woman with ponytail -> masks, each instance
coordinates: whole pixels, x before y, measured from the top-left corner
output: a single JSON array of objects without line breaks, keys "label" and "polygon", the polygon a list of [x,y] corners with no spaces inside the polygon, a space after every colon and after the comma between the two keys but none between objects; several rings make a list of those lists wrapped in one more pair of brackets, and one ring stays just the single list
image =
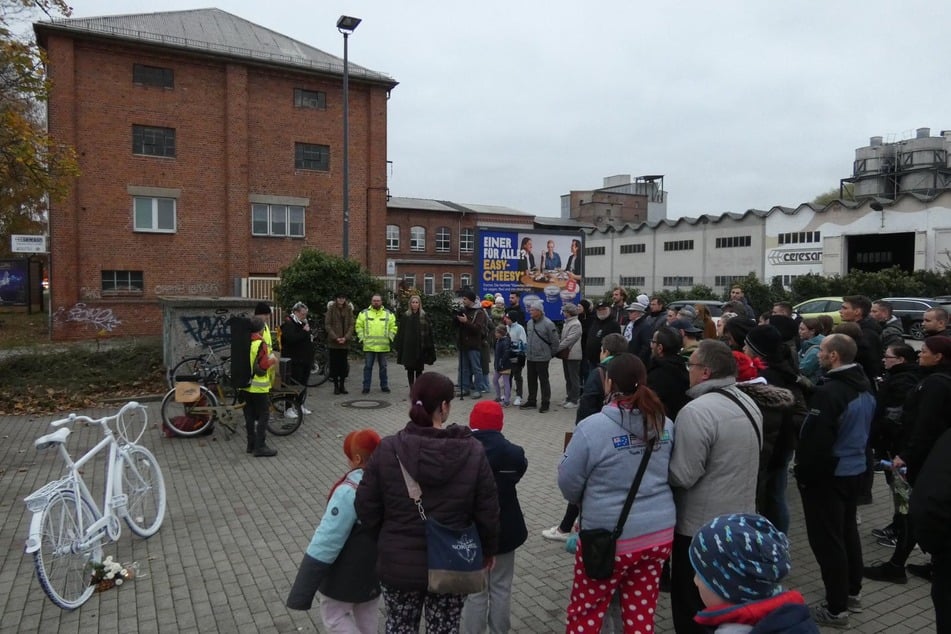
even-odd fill
[{"label": "woman with ponytail", "polygon": [[653,623],[658,593],[658,582],[664,560],[670,555],[675,523],[675,510],[672,492],[667,480],[669,460],[673,443],[673,422],[665,416],[663,405],[655,392],[646,386],[646,370],[642,361],[631,353],[616,355],[608,367],[608,403],[601,411],[579,422],[557,473],[559,486],[567,501],[581,506],[581,528],[614,530],[648,443],[652,443],[653,451],[617,544],[614,570],[610,579],[595,581],[587,576],[582,559],[582,547],[577,549],[571,597],[567,612],[567,633],[599,632],[615,591],[619,592],[624,632],[640,632]]},{"label": "woman with ponytail", "polygon": [[474,522],[481,540],[485,567],[491,569],[499,542],[499,505],[495,479],[483,448],[468,427],[448,423],[454,391],[453,381],[436,372],[425,372],[414,381],[410,394],[410,420],[402,430],[391,436],[385,437],[367,465],[356,495],[356,510],[360,521],[377,534],[378,555],[377,566],[387,615],[386,632],[417,632],[424,607],[428,632],[457,632],[465,595],[430,593],[428,589],[428,569],[425,525],[414,502],[409,496],[400,464],[420,486],[426,516],[446,526],[461,529]]}]

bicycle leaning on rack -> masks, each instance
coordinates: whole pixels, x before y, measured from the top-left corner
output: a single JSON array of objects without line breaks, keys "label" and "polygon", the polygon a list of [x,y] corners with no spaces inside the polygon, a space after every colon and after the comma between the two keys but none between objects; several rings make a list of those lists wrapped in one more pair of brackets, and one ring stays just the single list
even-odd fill
[{"label": "bicycle leaning on rack", "polygon": [[[37,450],[56,449],[66,465],[66,473],[61,479],[48,483],[24,499],[28,510],[33,513],[24,553],[33,555],[37,577],[43,590],[58,607],[68,610],[76,609],[89,599],[95,589],[91,582],[92,565],[102,561],[103,544],[117,541],[121,533],[120,517],[136,535],[148,539],[162,526],[166,509],[166,490],[161,470],[154,455],[138,442],[148,425],[147,409],[136,402],[129,402],[114,415],[97,419],[73,414],[49,424],[57,430],[34,440]],[[99,425],[104,438],[77,460],[73,460],[66,448],[66,441],[72,431],[67,426],[75,423]],[[108,454],[102,505],[98,505],[83,478],[83,468],[106,447]]]}]

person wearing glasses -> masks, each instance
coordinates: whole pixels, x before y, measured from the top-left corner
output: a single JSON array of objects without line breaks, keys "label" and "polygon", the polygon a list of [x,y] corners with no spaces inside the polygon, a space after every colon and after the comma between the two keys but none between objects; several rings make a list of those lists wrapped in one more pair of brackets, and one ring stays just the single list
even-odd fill
[{"label": "person wearing glasses", "polygon": [[675,629],[680,634],[707,631],[694,621],[694,616],[705,607],[694,581],[694,572],[690,563],[689,549],[692,538],[711,517],[732,513],[755,513],[758,460],[762,445],[763,425],[762,416],[755,402],[736,387],[737,363],[728,345],[720,341],[702,340],[687,362],[690,387],[686,395],[692,399],[678,412],[675,424],[676,440],[670,461],[669,478],[675,494],[677,517],[671,564],[671,607]]}]

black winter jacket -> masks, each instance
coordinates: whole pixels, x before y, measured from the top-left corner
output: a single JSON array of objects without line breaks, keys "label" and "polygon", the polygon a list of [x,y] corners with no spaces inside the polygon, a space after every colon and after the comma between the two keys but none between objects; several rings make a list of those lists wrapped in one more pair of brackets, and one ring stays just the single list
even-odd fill
[{"label": "black winter jacket", "polygon": [[904,436],[904,405],[907,398],[915,393],[916,386],[923,377],[921,370],[917,364],[904,362],[886,370],[879,382],[876,411],[869,443],[881,458],[889,457],[902,452]]},{"label": "black winter jacket", "polygon": [[920,471],[920,477],[912,490],[909,511],[914,528],[916,540],[926,552],[937,554],[946,553],[951,546],[951,429],[944,431],[931,450]]},{"label": "black winter jacket", "polygon": [[690,400],[685,393],[690,388],[688,371],[683,358],[678,355],[655,357],[651,359],[647,374],[647,385],[657,393],[665,408],[665,415],[674,421],[682,407]]},{"label": "black winter jacket", "polygon": [[882,331],[879,323],[872,318],[868,316],[857,322],[862,331],[862,339],[858,343],[858,351],[855,361],[862,366],[868,380],[872,382],[873,392],[875,388],[874,381],[881,373],[882,341],[881,335]]},{"label": "black winter jacket", "polygon": [[900,455],[906,464],[908,481],[914,488],[919,473],[928,455],[941,435],[951,427],[951,363],[944,363],[934,366],[921,368],[922,379],[905,402],[903,416],[905,432],[905,445]]},{"label": "black winter jacket", "polygon": [[444,428],[422,427],[410,421],[399,433],[384,438],[368,463],[356,495],[355,506],[359,520],[377,534],[378,552],[377,569],[382,583],[404,591],[426,591],[428,583],[427,549],[424,523],[414,502],[409,497],[400,466],[400,461],[422,490],[422,505],[427,516],[451,528],[461,529],[474,522],[480,535],[484,556],[495,556],[499,542],[499,504],[496,483],[485,452],[468,427],[453,425]]},{"label": "black winter jacket", "polygon": [[500,431],[476,430],[473,435],[482,443],[497,485],[500,513],[500,525],[498,553],[503,554],[513,551],[527,540],[527,529],[516,491],[516,485],[527,470],[528,463],[523,448],[507,440]]},{"label": "black winter jacket", "polygon": [[600,359],[601,343],[604,336],[613,333],[620,333],[621,329],[617,322],[610,318],[603,320],[599,320],[595,315],[592,320],[585,345],[583,358],[587,360],[593,367],[600,363]]},{"label": "black winter jacket", "polygon": [[303,329],[304,324],[298,323],[293,316],[289,316],[284,320],[281,330],[281,349],[283,356],[291,359],[297,363],[311,363],[313,359],[313,350],[311,333]]}]

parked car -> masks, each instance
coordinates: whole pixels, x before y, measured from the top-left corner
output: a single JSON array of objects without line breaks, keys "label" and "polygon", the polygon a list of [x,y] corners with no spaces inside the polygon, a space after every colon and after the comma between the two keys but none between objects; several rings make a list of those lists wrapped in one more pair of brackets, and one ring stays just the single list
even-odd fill
[{"label": "parked car", "polygon": [[802,318],[815,318],[822,314],[830,315],[835,325],[841,323],[841,316],[839,311],[842,306],[843,297],[821,297],[807,300],[798,304],[793,307],[795,312]]},{"label": "parked car", "polygon": [[893,297],[887,297],[882,300],[887,301],[892,305],[893,315],[901,320],[903,329],[906,334],[917,340],[924,340],[925,334],[922,325],[923,316],[926,311],[934,307],[940,307],[951,313],[951,301],[941,298]]},{"label": "parked car", "polygon": [[693,306],[697,304],[704,304],[710,312],[711,317],[715,324],[718,324],[722,313],[722,308],[723,302],[718,300],[693,300],[688,299],[684,300],[676,300],[669,303],[667,308],[677,308],[678,310],[682,307],[688,305]]}]

